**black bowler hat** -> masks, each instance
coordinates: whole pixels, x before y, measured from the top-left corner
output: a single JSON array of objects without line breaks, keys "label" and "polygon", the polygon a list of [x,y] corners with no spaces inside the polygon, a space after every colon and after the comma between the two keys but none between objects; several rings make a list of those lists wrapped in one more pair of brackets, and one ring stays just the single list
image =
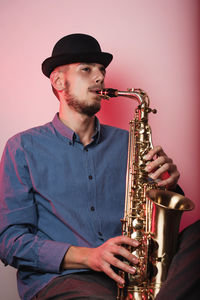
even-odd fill
[{"label": "black bowler hat", "polygon": [[56,43],[53,49],[52,56],[46,59],[42,64],[42,71],[45,76],[50,77],[51,72],[57,67],[62,65],[79,62],[98,63],[102,64],[105,68],[109,65],[113,58],[112,54],[106,53],[107,52],[102,52],[99,44],[97,40],[91,36],[84,34],[76,33],[78,34],[73,34],[65,36]]}]

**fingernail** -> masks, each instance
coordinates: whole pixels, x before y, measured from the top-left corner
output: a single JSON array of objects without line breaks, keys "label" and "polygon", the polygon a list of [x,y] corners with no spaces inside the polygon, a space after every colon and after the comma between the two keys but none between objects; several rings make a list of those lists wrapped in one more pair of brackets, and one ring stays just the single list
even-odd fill
[{"label": "fingernail", "polygon": [[140,242],[135,239],[133,241],[134,246],[136,247],[140,245]]},{"label": "fingernail", "polygon": [[161,179],[158,178],[154,181],[159,184],[160,181],[161,183]]},{"label": "fingernail", "polygon": [[131,271],[132,275],[133,274],[136,272],[136,268],[134,267],[132,267],[130,271]]},{"label": "fingernail", "polygon": [[133,258],[132,260],[134,264],[138,264],[139,262],[140,261],[136,258]]},{"label": "fingernail", "polygon": [[146,160],[150,159],[150,155],[146,154],[146,156],[145,154],[143,158]]},{"label": "fingernail", "polygon": [[145,169],[145,171],[150,171],[151,169],[151,167],[150,166],[146,166]]},{"label": "fingernail", "polygon": [[119,279],[119,284],[123,286],[125,282],[122,278],[120,281]]},{"label": "fingernail", "polygon": [[150,173],[147,175],[153,179],[155,179],[155,177],[154,173]]}]

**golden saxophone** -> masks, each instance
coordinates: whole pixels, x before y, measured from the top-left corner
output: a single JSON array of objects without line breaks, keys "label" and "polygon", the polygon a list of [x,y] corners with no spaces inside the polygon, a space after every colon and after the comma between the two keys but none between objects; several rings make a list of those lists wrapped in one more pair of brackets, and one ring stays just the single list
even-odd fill
[{"label": "golden saxophone", "polygon": [[[135,110],[135,114],[134,119],[130,122],[126,184],[126,191],[124,217],[121,221],[122,223],[122,234],[137,240],[141,243],[137,248],[130,246],[125,246],[130,252],[139,258],[139,262],[136,268],[136,273],[133,275],[120,270],[119,273],[125,280],[125,286],[118,286],[118,293],[117,300],[143,300],[155,298],[167,276],[168,269],[173,256],[175,254],[181,216],[184,211],[188,211],[193,209],[194,205],[192,201],[182,195],[159,188],[156,183],[148,177],[148,173],[145,170],[146,164],[144,157],[153,146],[152,141],[151,129],[148,123],[148,114],[151,112],[156,113],[156,110],[151,109],[149,98],[145,92],[140,89],[129,89],[126,91],[119,91],[116,89],[105,89],[96,92],[103,98],[108,100],[111,97],[123,96],[136,100],[139,104]],[[130,262],[124,261],[129,265],[134,266]]]}]

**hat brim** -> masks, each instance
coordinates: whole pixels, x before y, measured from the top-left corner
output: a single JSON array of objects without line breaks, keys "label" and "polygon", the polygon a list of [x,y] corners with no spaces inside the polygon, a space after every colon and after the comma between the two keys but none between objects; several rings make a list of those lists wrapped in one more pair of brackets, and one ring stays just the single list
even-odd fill
[{"label": "hat brim", "polygon": [[96,53],[84,53],[78,54],[80,53],[74,54],[67,54],[49,57],[42,64],[42,71],[45,76],[50,77],[50,75],[55,68],[62,65],[74,63],[79,62],[97,63],[102,64],[105,68],[109,65],[113,58],[112,54],[104,52],[98,52],[100,53],[94,52]]}]

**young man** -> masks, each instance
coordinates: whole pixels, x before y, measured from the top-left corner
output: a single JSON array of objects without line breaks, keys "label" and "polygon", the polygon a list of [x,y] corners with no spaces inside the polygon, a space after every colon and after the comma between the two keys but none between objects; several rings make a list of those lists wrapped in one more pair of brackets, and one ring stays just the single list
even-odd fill
[{"label": "young man", "polygon": [[[72,34],[59,40],[53,50],[52,56],[46,59],[42,65],[43,74],[50,78],[53,90],[60,102],[59,112],[50,123],[20,133],[10,139],[5,148],[1,163],[0,174],[0,210],[1,214],[0,235],[0,256],[3,262],[18,268],[18,285],[20,297],[24,299],[91,299],[116,299],[116,282],[122,284],[123,280],[116,272],[115,268],[134,274],[135,269],[122,262],[118,257],[123,257],[137,265],[138,259],[126,250],[123,245],[139,246],[137,241],[121,235],[121,225],[120,220],[123,216],[128,135],[126,131],[105,125],[101,125],[95,115],[101,108],[101,97],[95,92],[104,87],[106,68],[112,60],[112,55],[101,51],[99,44],[93,37],[82,34]],[[168,171],[170,178],[159,181],[159,185],[166,186],[170,189],[176,189],[179,173],[173,161],[166,155],[161,147],[157,146],[149,152],[146,158],[149,162],[147,170],[153,179],[160,179],[163,173]],[[156,155],[159,156],[154,161],[150,160]]]}]

